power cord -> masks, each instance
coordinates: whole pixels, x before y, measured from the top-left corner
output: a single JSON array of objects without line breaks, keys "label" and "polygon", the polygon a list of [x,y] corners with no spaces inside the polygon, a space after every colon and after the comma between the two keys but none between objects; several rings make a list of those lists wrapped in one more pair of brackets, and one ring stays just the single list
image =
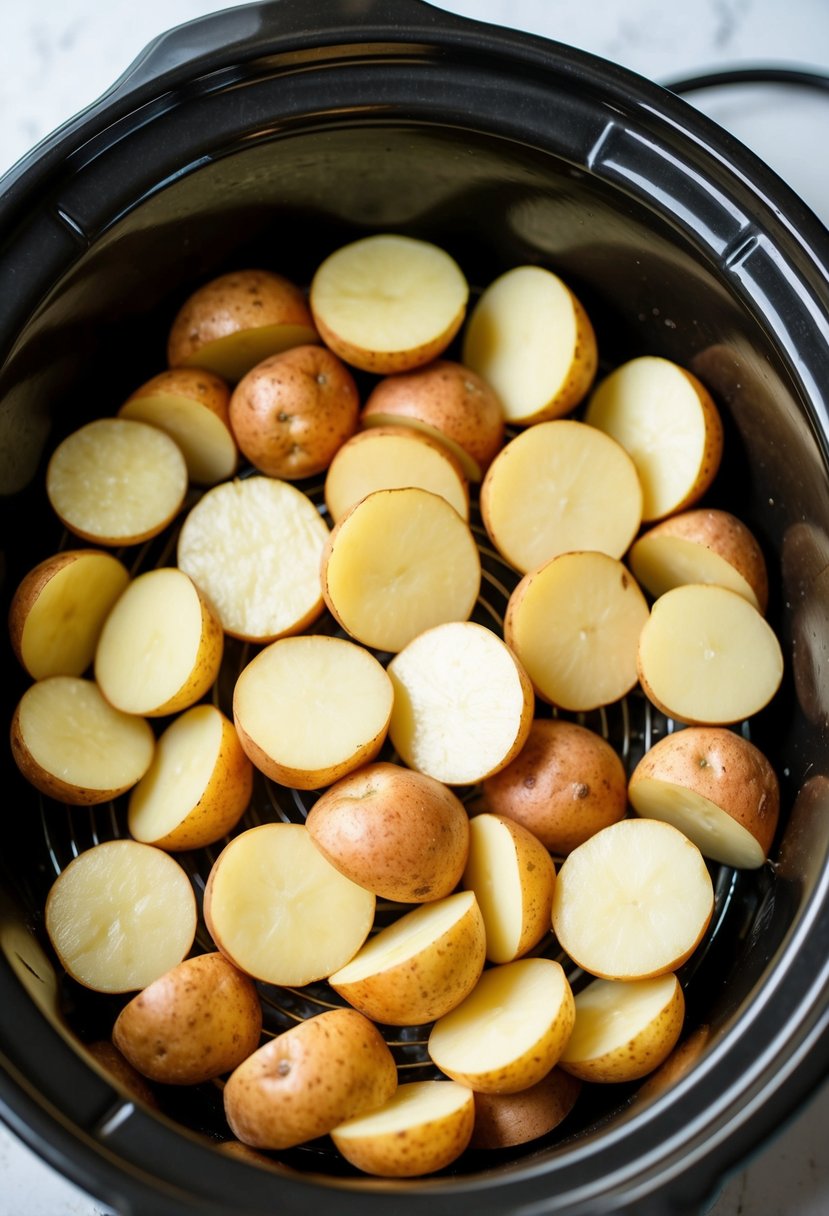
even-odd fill
[{"label": "power cord", "polygon": [[663,87],[677,95],[709,88],[737,85],[778,84],[829,91],[829,71],[825,72],[819,69],[767,64],[750,64],[745,66],[735,66],[698,73],[661,82]]}]

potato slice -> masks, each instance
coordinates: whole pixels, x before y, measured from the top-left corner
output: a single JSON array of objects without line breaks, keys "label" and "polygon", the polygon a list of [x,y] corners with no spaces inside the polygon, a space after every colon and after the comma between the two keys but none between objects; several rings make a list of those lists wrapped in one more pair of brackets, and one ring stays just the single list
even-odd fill
[{"label": "potato slice", "polygon": [[714,909],[713,882],[698,847],[673,825],[646,819],[627,819],[601,830],[567,856],[558,871],[552,909],[552,926],[562,948],[582,969],[601,978],[628,980],[647,978],[675,970],[692,954],[703,937]]},{"label": "potato slice", "polygon": [[351,1009],[332,1009],[300,1022],[263,1045],[231,1072],[223,1091],[225,1113],[233,1134],[242,1142],[254,1148],[282,1150],[322,1136],[349,1119],[380,1108],[396,1091],[398,1082],[394,1058],[377,1028],[358,1011]]},{"label": "potato slice", "polygon": [[637,659],[639,638],[649,613],[647,601],[632,575],[619,560],[595,551],[563,553],[523,577],[510,596],[504,622],[504,638],[528,673],[537,695],[559,708],[572,711],[588,711],[617,701],[637,684]]},{"label": "potato slice", "polygon": [[118,546],[133,545],[157,535],[172,521],[184,502],[188,481],[186,461],[175,441],[158,428],[132,419],[106,417],[93,420],[66,437],[54,451],[47,466],[46,492],[53,509],[67,530],[95,544]]},{"label": "potato slice", "polygon": [[325,601],[332,614],[352,637],[369,647],[395,654],[426,629],[451,621],[467,621],[476,604],[481,582],[481,563],[476,541],[468,525],[442,497],[417,487],[374,491],[351,508],[330,533],[322,560],[321,577]]},{"label": "potato slice", "polygon": [[550,855],[538,839],[521,824],[491,813],[481,813],[471,819],[469,856],[462,880],[465,888],[474,892],[481,910],[486,930],[486,957],[493,963],[504,963],[520,957],[536,946],[550,930],[552,901],[555,882],[555,867]]},{"label": "potato slice", "polygon": [[624,1083],[643,1077],[659,1066],[671,1052],[681,1033],[685,1012],[684,995],[676,975],[669,973],[655,977],[629,981],[596,979],[575,995],[576,1018],[574,1030],[560,1060],[560,1067],[584,1081],[603,1083]]},{"label": "potato slice", "polygon": [[566,418],[535,424],[506,444],[492,462],[482,484],[480,506],[487,533],[500,555],[524,574],[558,555],[567,551],[595,550],[619,559],[625,554],[641,523],[642,493],[637,472],[629,455],[614,439],[581,422]]},{"label": "potato slice", "polygon": [[742,595],[761,613],[765,612],[768,596],[768,574],[764,556],[756,537],[741,520],[724,510],[699,508],[681,512],[653,526],[633,544],[629,558],[631,569],[642,586],[656,599],[674,587],[689,583],[710,583],[726,587]]},{"label": "potato slice", "polygon": [[174,713],[195,703],[206,693],[217,677],[223,655],[224,637],[221,625],[208,600],[186,573],[172,566],[147,571],[133,579],[108,616],[100,635],[94,659],[95,677],[105,697],[115,707],[129,713],[156,716]]},{"label": "potato slice", "polygon": [[146,1077],[161,1084],[196,1085],[228,1073],[259,1047],[262,1024],[262,1008],[255,983],[231,964],[220,952],[214,952],[188,957],[150,983],[121,1009],[112,1028],[112,1040],[130,1064]]},{"label": "potato slice", "polygon": [[75,857],[58,876],[50,888],[45,907],[45,926],[49,939],[67,973],[80,984],[99,992],[118,993],[143,989],[184,959],[193,945],[197,922],[197,907],[193,888],[184,869],[168,853],[133,840],[113,840],[93,846]]},{"label": "potato slice", "polygon": [[389,1025],[419,1025],[432,1021],[453,1009],[472,991],[484,968],[486,947],[484,921],[473,891],[459,891],[444,898],[416,907],[373,935],[348,963],[328,977],[332,988],[372,1020]]},{"label": "potato slice", "polygon": [[513,1094],[475,1093],[475,1123],[470,1143],[471,1148],[483,1150],[501,1149],[526,1143],[545,1135],[559,1125],[572,1110],[582,1089],[580,1080],[556,1066],[534,1085]]},{"label": "potato slice", "polygon": [[259,644],[303,630],[322,613],[324,605],[319,575],[320,559],[330,530],[309,498],[289,482],[261,476],[230,481],[208,490],[185,518],[178,540],[177,563],[209,597],[227,634]]},{"label": "potato slice", "polygon": [[385,741],[392,710],[393,692],[391,681],[380,663],[370,652],[348,640],[322,635],[280,639],[258,653],[238,676],[233,695],[234,720],[243,748],[258,769],[277,782],[302,789],[321,789],[374,759]]},{"label": "potato slice", "polygon": [[537,1083],[558,1062],[572,1031],[575,1019],[574,999],[565,973],[557,961],[541,957],[521,959],[485,970],[472,994],[435,1024],[428,1039],[428,1049],[433,1062],[448,1076],[477,1091],[496,1093],[514,1093]]},{"label": "potato slice", "polygon": [[532,724],[534,701],[530,680],[510,649],[490,630],[474,622],[450,622],[421,633],[393,658],[387,669],[395,693],[389,729],[389,737],[404,763],[449,785],[475,784],[504,766],[521,750]]},{"label": "potato slice", "polygon": [[237,835],[225,846],[211,868],[204,895],[204,917],[214,943],[240,970],[265,982],[299,987],[325,977],[342,967],[363,944],[372,926],[376,902],[374,895],[339,873],[315,847],[304,825],[276,821],[248,829]]},{"label": "potato slice", "polygon": [[374,386],[366,399],[362,414],[362,422],[365,427],[383,426],[391,424],[403,425],[421,435],[435,439],[460,461],[466,476],[472,481],[479,482],[504,441],[505,421],[502,405],[493,388],[468,367],[449,359],[438,359],[424,367],[386,377]]},{"label": "potato slice", "polygon": [[168,336],[167,353],[170,367],[193,366],[210,371],[228,381],[236,382],[257,363],[282,350],[319,340],[304,294],[298,286],[284,276],[256,268],[231,271],[212,279],[195,290],[184,302],[175,317]]},{"label": "potato slice", "polygon": [[585,414],[585,421],[614,437],[630,453],[639,474],[643,492],[643,521],[656,521],[690,506],[706,492],[718,471],[723,449],[723,429],[718,409],[704,385],[691,373],[670,360],[653,356],[641,356],[622,364],[601,381],[592,393]]},{"label": "potato slice", "polygon": [[92,805],[111,800],[135,785],[151,765],[155,746],[154,733],[145,718],[121,712],[109,704],[94,681],[73,676],[52,676],[36,682],[24,692],[13,714],[11,725],[11,750],[16,763],[24,777],[46,796],[74,805]]},{"label": "potato slice", "polygon": [[324,343],[349,364],[380,375],[405,371],[426,364],[440,355],[458,331],[465,317],[469,290],[464,274],[451,255],[428,241],[395,234],[380,233],[359,239],[334,250],[317,268],[310,286],[310,304],[314,321]]},{"label": "potato slice", "polygon": [[214,704],[200,704],[190,708],[175,718],[159,736],[152,764],[131,792],[128,805],[128,824],[131,835],[136,839],[172,851],[196,849],[218,841],[234,828],[246,810],[251,796],[254,768],[240,743],[233,723]]},{"label": "potato slice", "polygon": [[462,362],[480,375],[495,390],[502,403],[507,423],[525,425],[559,417],[571,411],[584,397],[592,384],[597,364],[597,343],[590,319],[576,296],[557,275],[542,266],[520,265],[505,272],[486,287],[470,315],[463,339]]},{"label": "potato slice", "polygon": [[415,1177],[433,1173],[449,1165],[458,1158],[468,1145],[474,1125],[474,1099],[471,1089],[452,1081],[427,1080],[399,1085],[392,1097],[379,1109],[351,1119],[332,1129],[331,1137],[336,1148],[350,1163],[363,1172],[380,1177]]},{"label": "potato slice", "polygon": [[706,858],[739,868],[757,868],[766,861],[779,819],[780,797],[778,778],[768,758],[748,739],[727,728],[712,726],[678,730],[659,739],[643,756],[630,776],[629,797],[638,814],[672,823],[694,842]]},{"label": "potato slice", "polygon": [[380,425],[358,432],[342,445],[330,463],[325,480],[324,494],[329,515],[336,524],[349,508],[373,491],[414,486],[442,495],[465,521],[469,519],[469,486],[460,461],[443,445],[426,435],[402,426]]},{"label": "potato slice", "polygon": [[668,591],[655,602],[640,635],[637,657],[639,677],[643,690],[656,707],[669,716],[690,724],[732,724],[748,718],[762,709],[776,693],[782,680],[784,661],[779,640],[767,621],[744,597],[726,588],[705,584],[687,584]]},{"label": "potato slice", "polygon": [[229,411],[230,390],[224,380],[203,368],[182,367],[164,370],[134,390],[119,409],[117,416],[147,423],[164,431],[177,443],[184,457],[190,481],[197,485],[210,486],[234,476],[239,460],[239,450],[230,428]]},{"label": "potato slice", "polygon": [[129,572],[120,560],[108,552],[97,549],[72,549],[53,554],[39,563],[24,576],[14,593],[9,612],[9,637],[15,655],[28,674],[35,680],[56,675],[82,676],[91,665],[101,628],[110,610],[129,581]]}]

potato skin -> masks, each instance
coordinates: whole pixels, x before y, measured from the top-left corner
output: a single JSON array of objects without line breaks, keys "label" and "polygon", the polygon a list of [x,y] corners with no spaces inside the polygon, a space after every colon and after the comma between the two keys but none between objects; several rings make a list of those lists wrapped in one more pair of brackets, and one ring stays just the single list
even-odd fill
[{"label": "potato skin", "polygon": [[193,586],[199,601],[201,616],[201,635],[196,660],[188,678],[179,690],[163,704],[147,712],[146,717],[158,717],[176,713],[194,704],[206,694],[218,676],[224,650],[224,631],[216,612],[208,598],[193,581]]},{"label": "potato skin", "polygon": [[262,1011],[256,985],[218,952],[189,957],[141,991],[120,1011],[112,1031],[113,1044],[139,1073],[153,1081],[178,1085],[198,1084],[232,1070],[260,1046]]},{"label": "potato skin", "polygon": [[130,1097],[140,1101],[154,1109],[158,1109],[160,1104],[152,1088],[145,1077],[131,1065],[124,1055],[110,1040],[102,1039],[86,1044],[86,1049],[96,1063],[116,1086],[127,1092]]},{"label": "potato skin", "polygon": [[581,1080],[556,1066],[542,1079],[526,1089],[511,1094],[475,1093],[475,1121],[469,1147],[476,1149],[489,1150],[511,1147],[529,1142],[546,1134],[563,1121],[573,1108],[582,1088]]},{"label": "potato skin", "polygon": [[378,1029],[357,1010],[332,1009],[299,1023],[259,1048],[232,1072],[224,1088],[225,1113],[234,1136],[253,1148],[284,1149],[326,1134],[345,1120],[379,1107],[397,1090],[396,1064]]},{"label": "potato skin", "polygon": [[188,367],[172,367],[164,370],[143,383],[126,398],[121,409],[133,402],[160,394],[178,396],[192,400],[202,405],[217,417],[229,428],[229,407],[230,390],[225,380],[207,369]]},{"label": "potato skin", "polygon": [[[680,983],[676,981],[670,998],[654,1020],[632,1037],[628,1042],[601,1055],[578,1060],[568,1058],[568,1053],[576,1041],[576,1031],[558,1063],[562,1069],[585,1082],[608,1084],[625,1083],[646,1076],[662,1064],[672,1051],[681,1033],[685,1015],[685,999]],[[578,1028],[578,1004],[575,1023]]]}]

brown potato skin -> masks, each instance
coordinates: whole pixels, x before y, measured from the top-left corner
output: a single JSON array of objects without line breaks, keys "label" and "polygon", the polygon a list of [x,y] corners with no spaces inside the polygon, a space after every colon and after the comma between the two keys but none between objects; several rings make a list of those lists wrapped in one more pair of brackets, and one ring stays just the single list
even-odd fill
[{"label": "brown potato skin", "polygon": [[390,762],[377,762],[365,766],[339,780],[322,794],[309,812],[305,823],[315,844],[337,870],[382,898],[407,903],[427,903],[449,894],[461,879],[469,848],[469,820],[463,804],[453,791],[432,777]]},{"label": "brown potato skin", "polygon": [[125,399],[124,405],[147,397],[164,394],[190,399],[202,405],[213,413],[229,428],[229,411],[230,389],[226,382],[216,374],[205,369],[189,367],[176,367],[166,369],[152,377],[137,388]]},{"label": "brown potato skin", "polygon": [[535,718],[523,748],[508,766],[483,781],[483,799],[488,810],[516,821],[533,833],[553,855],[564,856],[601,828],[622,819],[627,811],[627,776],[622,761],[610,744],[594,731],[564,718]]},{"label": "brown potato skin", "polygon": [[132,1099],[136,1099],[157,1110],[160,1105],[155,1093],[145,1077],[129,1063],[127,1059],[110,1040],[103,1039],[94,1041],[85,1045],[88,1052],[113,1083],[126,1092]]},{"label": "brown potato skin", "polygon": [[555,1066],[547,1075],[530,1087],[516,1093],[475,1093],[475,1122],[469,1146],[474,1149],[495,1150],[523,1144],[547,1134],[566,1118],[574,1106],[582,1088],[581,1080]]},{"label": "brown potato skin", "polygon": [[336,332],[315,311],[314,322],[323,342],[345,362],[351,366],[379,376],[395,375],[415,370],[437,359],[449,345],[460,329],[466,316],[466,305],[464,304],[443,332],[420,346],[392,351],[366,350]]},{"label": "brown potato skin", "polygon": [[231,395],[229,407],[230,426],[241,452],[260,471],[270,476],[291,480],[312,476],[325,470],[341,445],[357,431],[360,406],[358,389],[352,373],[336,355],[325,347],[306,344],[276,354],[256,365],[239,382]]}]

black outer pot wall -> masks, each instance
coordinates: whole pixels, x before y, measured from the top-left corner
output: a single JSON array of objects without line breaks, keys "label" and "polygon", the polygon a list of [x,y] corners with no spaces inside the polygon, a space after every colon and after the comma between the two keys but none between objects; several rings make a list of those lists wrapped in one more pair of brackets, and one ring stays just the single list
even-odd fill
[{"label": "black outer pot wall", "polygon": [[[272,157],[285,168],[286,213],[297,227],[271,257],[303,272],[302,241],[320,223],[323,243],[394,217],[414,231],[439,234],[484,274],[527,255],[563,268],[619,343],[604,356],[657,350],[695,368],[729,410],[736,470],[722,500],[755,524],[779,578],[773,609],[794,661],[778,712],[763,725],[782,770],[789,822],[768,872],[734,879],[730,918],[708,952],[706,975],[728,974],[728,992],[709,991],[718,1033],[694,1070],[651,1103],[631,1101],[603,1126],[556,1146],[529,1150],[475,1173],[400,1184],[271,1173],[224,1158],[198,1138],[128,1102],[81,1055],[48,1012],[49,962],[26,943],[42,933],[37,902],[49,867],[36,849],[38,825],[20,820],[0,861],[12,899],[0,908],[0,1105],[8,1124],[49,1162],[122,1213],[299,1213],[315,1206],[349,1212],[488,1213],[676,1213],[696,1210],[730,1169],[785,1120],[826,1074],[829,1061],[829,807],[822,655],[829,629],[822,572],[829,562],[826,370],[829,366],[829,242],[822,226],[782,182],[733,139],[677,98],[611,64],[544,40],[454,18],[423,3],[278,0],[219,13],[161,37],[107,95],[35,149],[0,184],[0,344],[8,358],[0,380],[2,443],[34,435],[14,473],[33,462],[1,509],[10,587],[28,552],[20,541],[20,519],[38,511],[36,453],[83,417],[107,412],[139,375],[143,334],[157,338],[184,290],[247,246],[221,209],[231,180],[254,245],[267,220],[254,204],[258,181],[273,193]],[[355,162],[362,141],[371,151],[372,196],[343,181],[327,191],[317,165]],[[423,193],[383,172],[384,139],[391,165],[411,165]],[[7,758],[3,788],[21,808],[28,796]],[[213,220],[189,216],[201,193],[217,207]],[[141,228],[142,216],[164,218],[156,233]],[[318,189],[311,208],[300,195],[310,185]],[[12,673],[12,698],[23,688],[21,673]],[[233,169],[242,148],[249,171]],[[462,195],[467,162],[472,186]]]}]

